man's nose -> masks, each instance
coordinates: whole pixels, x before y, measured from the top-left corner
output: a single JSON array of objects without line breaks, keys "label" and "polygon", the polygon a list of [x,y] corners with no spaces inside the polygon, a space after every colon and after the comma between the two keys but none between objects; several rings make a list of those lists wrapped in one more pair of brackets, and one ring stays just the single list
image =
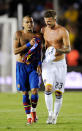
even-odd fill
[{"label": "man's nose", "polygon": [[28,24],[29,25],[31,25],[30,21]]}]

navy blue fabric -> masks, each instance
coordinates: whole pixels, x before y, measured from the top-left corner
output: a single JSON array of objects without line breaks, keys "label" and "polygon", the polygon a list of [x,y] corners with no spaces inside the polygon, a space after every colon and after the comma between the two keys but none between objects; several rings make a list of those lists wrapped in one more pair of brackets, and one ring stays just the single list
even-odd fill
[{"label": "navy blue fabric", "polygon": [[31,97],[32,100],[38,100],[38,94],[34,94],[36,95],[32,94]]},{"label": "navy blue fabric", "polygon": [[33,88],[39,88],[39,79],[38,74],[34,68],[32,64],[26,65],[28,64],[17,62],[16,65],[16,86],[18,91],[28,91],[32,89]]}]

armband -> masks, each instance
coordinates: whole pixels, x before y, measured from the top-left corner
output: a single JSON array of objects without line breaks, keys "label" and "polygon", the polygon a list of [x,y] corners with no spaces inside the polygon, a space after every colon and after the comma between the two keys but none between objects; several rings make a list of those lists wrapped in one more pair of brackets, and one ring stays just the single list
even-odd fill
[{"label": "armband", "polygon": [[32,46],[31,45],[30,42],[26,43],[27,48],[28,47]]}]

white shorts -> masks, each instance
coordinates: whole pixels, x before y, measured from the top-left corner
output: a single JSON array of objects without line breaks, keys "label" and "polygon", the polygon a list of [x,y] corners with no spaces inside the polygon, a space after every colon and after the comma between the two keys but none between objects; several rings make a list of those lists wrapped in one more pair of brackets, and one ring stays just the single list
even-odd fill
[{"label": "white shorts", "polygon": [[57,90],[62,92],[63,94],[64,90],[65,80],[67,71],[67,67],[65,59],[55,62],[50,62],[48,63],[44,61],[46,60],[43,61],[42,66],[42,77],[44,84],[45,85],[50,84],[52,87],[52,91],[56,91]]}]

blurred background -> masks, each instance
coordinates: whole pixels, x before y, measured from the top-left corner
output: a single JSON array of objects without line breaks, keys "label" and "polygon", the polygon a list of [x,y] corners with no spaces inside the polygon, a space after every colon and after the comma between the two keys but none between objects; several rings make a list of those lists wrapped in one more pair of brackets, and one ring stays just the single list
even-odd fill
[{"label": "blurred background", "polygon": [[34,29],[36,32],[40,32],[41,27],[44,26],[44,21],[43,19],[44,11],[48,9],[55,9],[57,14],[57,21],[60,25],[64,26],[69,32],[72,51],[66,55],[66,59],[68,66],[68,71],[66,79],[65,90],[82,90],[82,7],[82,0],[33,0],[0,0],[0,92],[16,92],[15,79],[15,70],[16,64],[15,57],[13,53],[13,40],[15,31],[18,30],[22,29],[22,18],[26,15],[30,15],[33,17],[34,21],[35,24]]}]

